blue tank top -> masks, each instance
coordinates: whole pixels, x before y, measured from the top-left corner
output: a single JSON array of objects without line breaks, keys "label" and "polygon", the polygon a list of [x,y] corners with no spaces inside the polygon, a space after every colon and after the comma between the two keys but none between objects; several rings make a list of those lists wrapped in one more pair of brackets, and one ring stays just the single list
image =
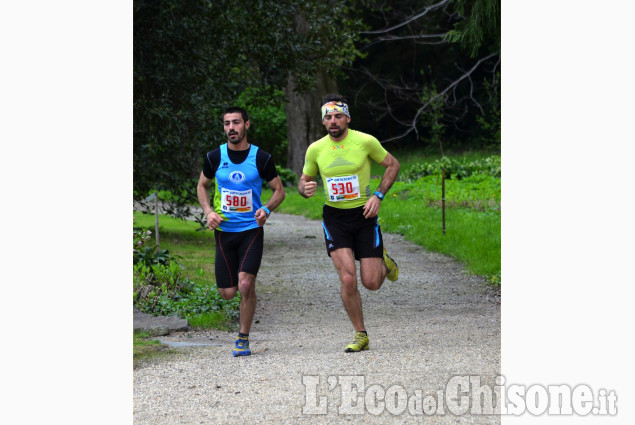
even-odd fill
[{"label": "blue tank top", "polygon": [[223,219],[217,230],[229,232],[239,232],[259,227],[254,216],[256,211],[262,207],[261,196],[263,180],[259,174],[256,163],[256,156],[259,148],[254,145],[250,145],[250,151],[245,161],[239,164],[235,164],[229,159],[227,143],[220,146],[220,163],[215,175],[216,183],[216,189],[214,199],[214,209]]}]

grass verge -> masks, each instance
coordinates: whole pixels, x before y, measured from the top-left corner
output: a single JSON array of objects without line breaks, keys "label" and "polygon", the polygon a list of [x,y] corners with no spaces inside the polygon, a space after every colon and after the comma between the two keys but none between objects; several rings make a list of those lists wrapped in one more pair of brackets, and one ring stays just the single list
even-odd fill
[{"label": "grass verge", "polygon": [[139,367],[142,363],[150,361],[160,357],[163,358],[174,353],[168,347],[157,340],[152,338],[149,333],[141,332],[133,332],[133,368]]},{"label": "grass verge", "polygon": [[[198,223],[175,218],[164,215],[159,215],[159,241],[160,249],[167,249],[183,267],[182,275],[202,286],[201,291],[213,291],[223,306],[222,311],[207,312],[184,317],[193,328],[211,328],[225,330],[231,330],[235,327],[237,320],[240,295],[229,301],[220,300],[214,276],[214,260],[215,244],[212,232],[208,230],[202,230]],[[151,230],[153,234],[151,242],[154,242],[155,220],[154,215],[134,211],[134,227]],[[197,297],[183,297],[179,302],[196,302]]]},{"label": "grass verge", "polygon": [[225,331],[231,331],[238,330],[236,322],[229,319],[222,312],[211,312],[209,313],[205,313],[189,317],[188,320],[189,325],[193,328],[210,329],[217,329]]},{"label": "grass verge", "polygon": [[[172,255],[176,256],[179,263],[184,266],[183,275],[193,280],[215,287],[213,260],[215,249],[214,235],[209,230],[199,231],[200,225],[196,222],[179,219],[165,215],[159,215],[159,244],[161,249],[167,249]],[[151,243],[155,241],[155,217],[151,214],[145,214],[134,210],[134,227],[147,229],[153,232]]]}]

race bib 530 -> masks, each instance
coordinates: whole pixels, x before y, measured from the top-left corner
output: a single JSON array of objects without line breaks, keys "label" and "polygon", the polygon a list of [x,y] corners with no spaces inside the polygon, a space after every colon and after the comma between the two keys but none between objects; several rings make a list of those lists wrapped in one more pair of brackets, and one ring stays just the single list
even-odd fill
[{"label": "race bib 530", "polygon": [[357,174],[352,176],[330,177],[326,179],[329,201],[335,202],[360,198],[359,181]]}]

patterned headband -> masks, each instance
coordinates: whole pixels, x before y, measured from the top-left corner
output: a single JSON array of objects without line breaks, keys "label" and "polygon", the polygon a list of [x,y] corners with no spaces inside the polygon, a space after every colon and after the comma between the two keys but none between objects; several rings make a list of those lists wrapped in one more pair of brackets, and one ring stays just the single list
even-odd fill
[{"label": "patterned headband", "polygon": [[350,118],[350,114],[348,109],[348,105],[346,103],[334,101],[325,103],[321,108],[322,118],[324,120],[324,115],[335,112],[340,112]]}]

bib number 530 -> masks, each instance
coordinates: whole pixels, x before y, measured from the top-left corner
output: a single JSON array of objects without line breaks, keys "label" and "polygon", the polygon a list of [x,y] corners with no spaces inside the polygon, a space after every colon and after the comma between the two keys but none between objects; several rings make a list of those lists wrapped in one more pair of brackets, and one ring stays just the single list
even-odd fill
[{"label": "bib number 530", "polygon": [[341,182],[339,183],[332,183],[331,186],[332,191],[333,195],[338,195],[342,194],[353,193],[353,184],[350,182],[343,183]]},{"label": "bib number 530", "polygon": [[336,202],[360,198],[359,181],[357,174],[352,176],[330,177],[326,181],[329,200],[333,202]]}]

